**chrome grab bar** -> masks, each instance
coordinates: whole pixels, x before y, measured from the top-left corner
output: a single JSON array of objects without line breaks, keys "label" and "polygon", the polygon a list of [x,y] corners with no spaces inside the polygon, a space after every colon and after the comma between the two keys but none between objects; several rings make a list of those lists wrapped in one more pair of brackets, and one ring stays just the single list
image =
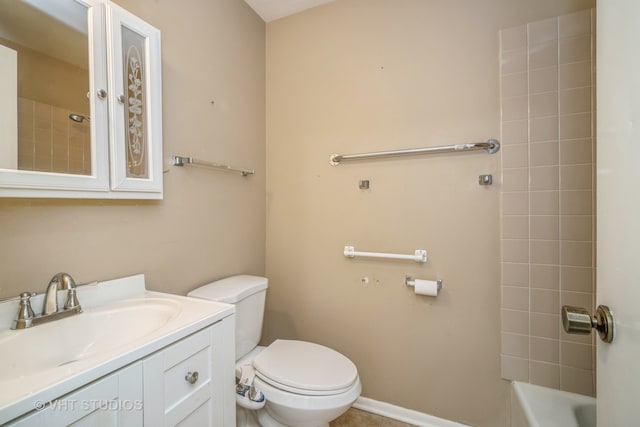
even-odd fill
[{"label": "chrome grab bar", "polygon": [[209,167],[220,169],[225,171],[234,172],[239,172],[243,176],[251,175],[255,174],[255,170],[236,167],[224,164],[219,163],[200,160],[190,157],[177,156],[173,156],[172,161],[174,166],[183,166],[186,164],[192,164]]},{"label": "chrome grab bar", "polygon": [[333,167],[339,165],[342,161],[367,159],[383,157],[390,157],[408,155],[433,154],[453,152],[472,151],[483,150],[489,154],[493,154],[500,150],[500,143],[495,139],[490,139],[485,142],[470,143],[453,145],[430,147],[396,150],[365,153],[341,155],[337,154],[330,155],[330,163]]}]

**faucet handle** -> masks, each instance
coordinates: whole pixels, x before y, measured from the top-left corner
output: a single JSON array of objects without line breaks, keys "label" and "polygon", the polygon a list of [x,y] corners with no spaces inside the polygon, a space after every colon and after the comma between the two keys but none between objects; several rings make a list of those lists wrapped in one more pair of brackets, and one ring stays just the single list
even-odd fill
[{"label": "faucet handle", "polygon": [[67,299],[63,309],[67,310],[77,308],[81,312],[80,304],[77,298],[76,292],[76,288],[69,288],[67,294]]},{"label": "faucet handle", "polygon": [[24,292],[19,295],[20,300],[18,312],[15,319],[12,324],[11,329],[22,329],[30,327],[32,321],[35,316],[30,303],[30,298],[36,295],[36,293]]},{"label": "faucet handle", "polygon": [[19,295],[21,306],[24,302],[25,303],[27,308],[29,309],[32,317],[34,316],[34,314],[31,308],[30,301],[31,297],[34,297],[38,294],[35,292],[24,292]]}]

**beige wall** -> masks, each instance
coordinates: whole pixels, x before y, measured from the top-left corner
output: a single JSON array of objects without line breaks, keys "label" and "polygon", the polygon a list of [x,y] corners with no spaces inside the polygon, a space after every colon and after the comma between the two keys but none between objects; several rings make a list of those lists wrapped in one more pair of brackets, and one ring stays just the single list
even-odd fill
[{"label": "beige wall", "polygon": [[204,169],[167,167],[171,171],[164,175],[164,201],[109,201],[0,199],[0,296],[11,296],[25,290],[43,291],[52,275],[59,271],[67,271],[79,282],[112,278],[137,273],[145,273],[151,289],[183,294],[197,285],[212,279],[239,273],[264,274],[265,209],[264,120],[265,115],[264,64],[264,24],[244,2],[236,0],[194,0],[179,2],[166,1],[124,0],[118,3],[160,29],[162,33],[164,158],[177,154],[257,168],[256,175],[248,178]]},{"label": "beige wall", "polygon": [[[339,350],[356,362],[364,385],[363,396],[450,419],[481,426],[507,425],[508,382],[500,379],[500,156],[477,153],[350,163],[332,167],[328,164],[329,154],[360,152],[480,141],[499,136],[499,30],[593,6],[593,1],[435,0],[340,0],[267,25],[267,275],[271,280],[267,304],[265,342],[281,337],[312,340]],[[417,249],[429,250],[429,262],[425,265],[402,261],[348,260],[341,253],[346,244],[367,251],[410,253]],[[403,283],[405,274],[421,278],[444,279],[444,289],[437,298],[415,296]],[[478,174],[494,173],[495,184],[487,188],[477,185]],[[358,179],[370,179],[370,190],[358,189]]]}]

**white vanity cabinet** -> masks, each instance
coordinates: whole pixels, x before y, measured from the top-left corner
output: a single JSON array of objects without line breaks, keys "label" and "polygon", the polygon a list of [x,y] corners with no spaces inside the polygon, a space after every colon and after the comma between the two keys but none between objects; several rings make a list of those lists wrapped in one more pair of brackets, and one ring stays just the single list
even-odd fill
[{"label": "white vanity cabinet", "polygon": [[9,426],[24,427],[36,427],[45,426],[49,427],[84,426],[104,426],[137,427],[143,425],[143,385],[141,380],[143,376],[143,362],[138,362],[100,379],[52,402],[35,401],[34,406],[37,410],[30,413],[7,425]]},{"label": "white vanity cabinet", "polygon": [[[22,83],[2,96],[18,106],[15,123],[2,122],[3,126],[16,130],[17,138],[2,138],[0,153],[14,153],[15,161],[0,163],[0,197],[131,199],[162,199],[162,103],[160,31],[109,0],[57,0],[53,2],[10,2],[0,8],[0,14],[11,15],[14,25],[0,24],[0,44],[16,53],[21,66],[12,78]],[[8,79],[4,72],[0,78]]]},{"label": "white vanity cabinet", "polygon": [[32,427],[94,426],[133,427],[189,426],[200,427],[235,427],[234,367],[235,361],[235,315],[230,315],[212,325],[190,335],[154,353],[51,402],[34,402],[35,410],[7,424],[9,426]]}]

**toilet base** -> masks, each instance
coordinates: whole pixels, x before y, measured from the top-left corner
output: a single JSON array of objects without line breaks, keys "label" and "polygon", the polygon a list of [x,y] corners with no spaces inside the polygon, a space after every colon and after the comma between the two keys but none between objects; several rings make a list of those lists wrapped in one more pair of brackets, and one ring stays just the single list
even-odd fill
[{"label": "toilet base", "polygon": [[257,419],[256,412],[236,405],[236,427],[261,427]]}]

